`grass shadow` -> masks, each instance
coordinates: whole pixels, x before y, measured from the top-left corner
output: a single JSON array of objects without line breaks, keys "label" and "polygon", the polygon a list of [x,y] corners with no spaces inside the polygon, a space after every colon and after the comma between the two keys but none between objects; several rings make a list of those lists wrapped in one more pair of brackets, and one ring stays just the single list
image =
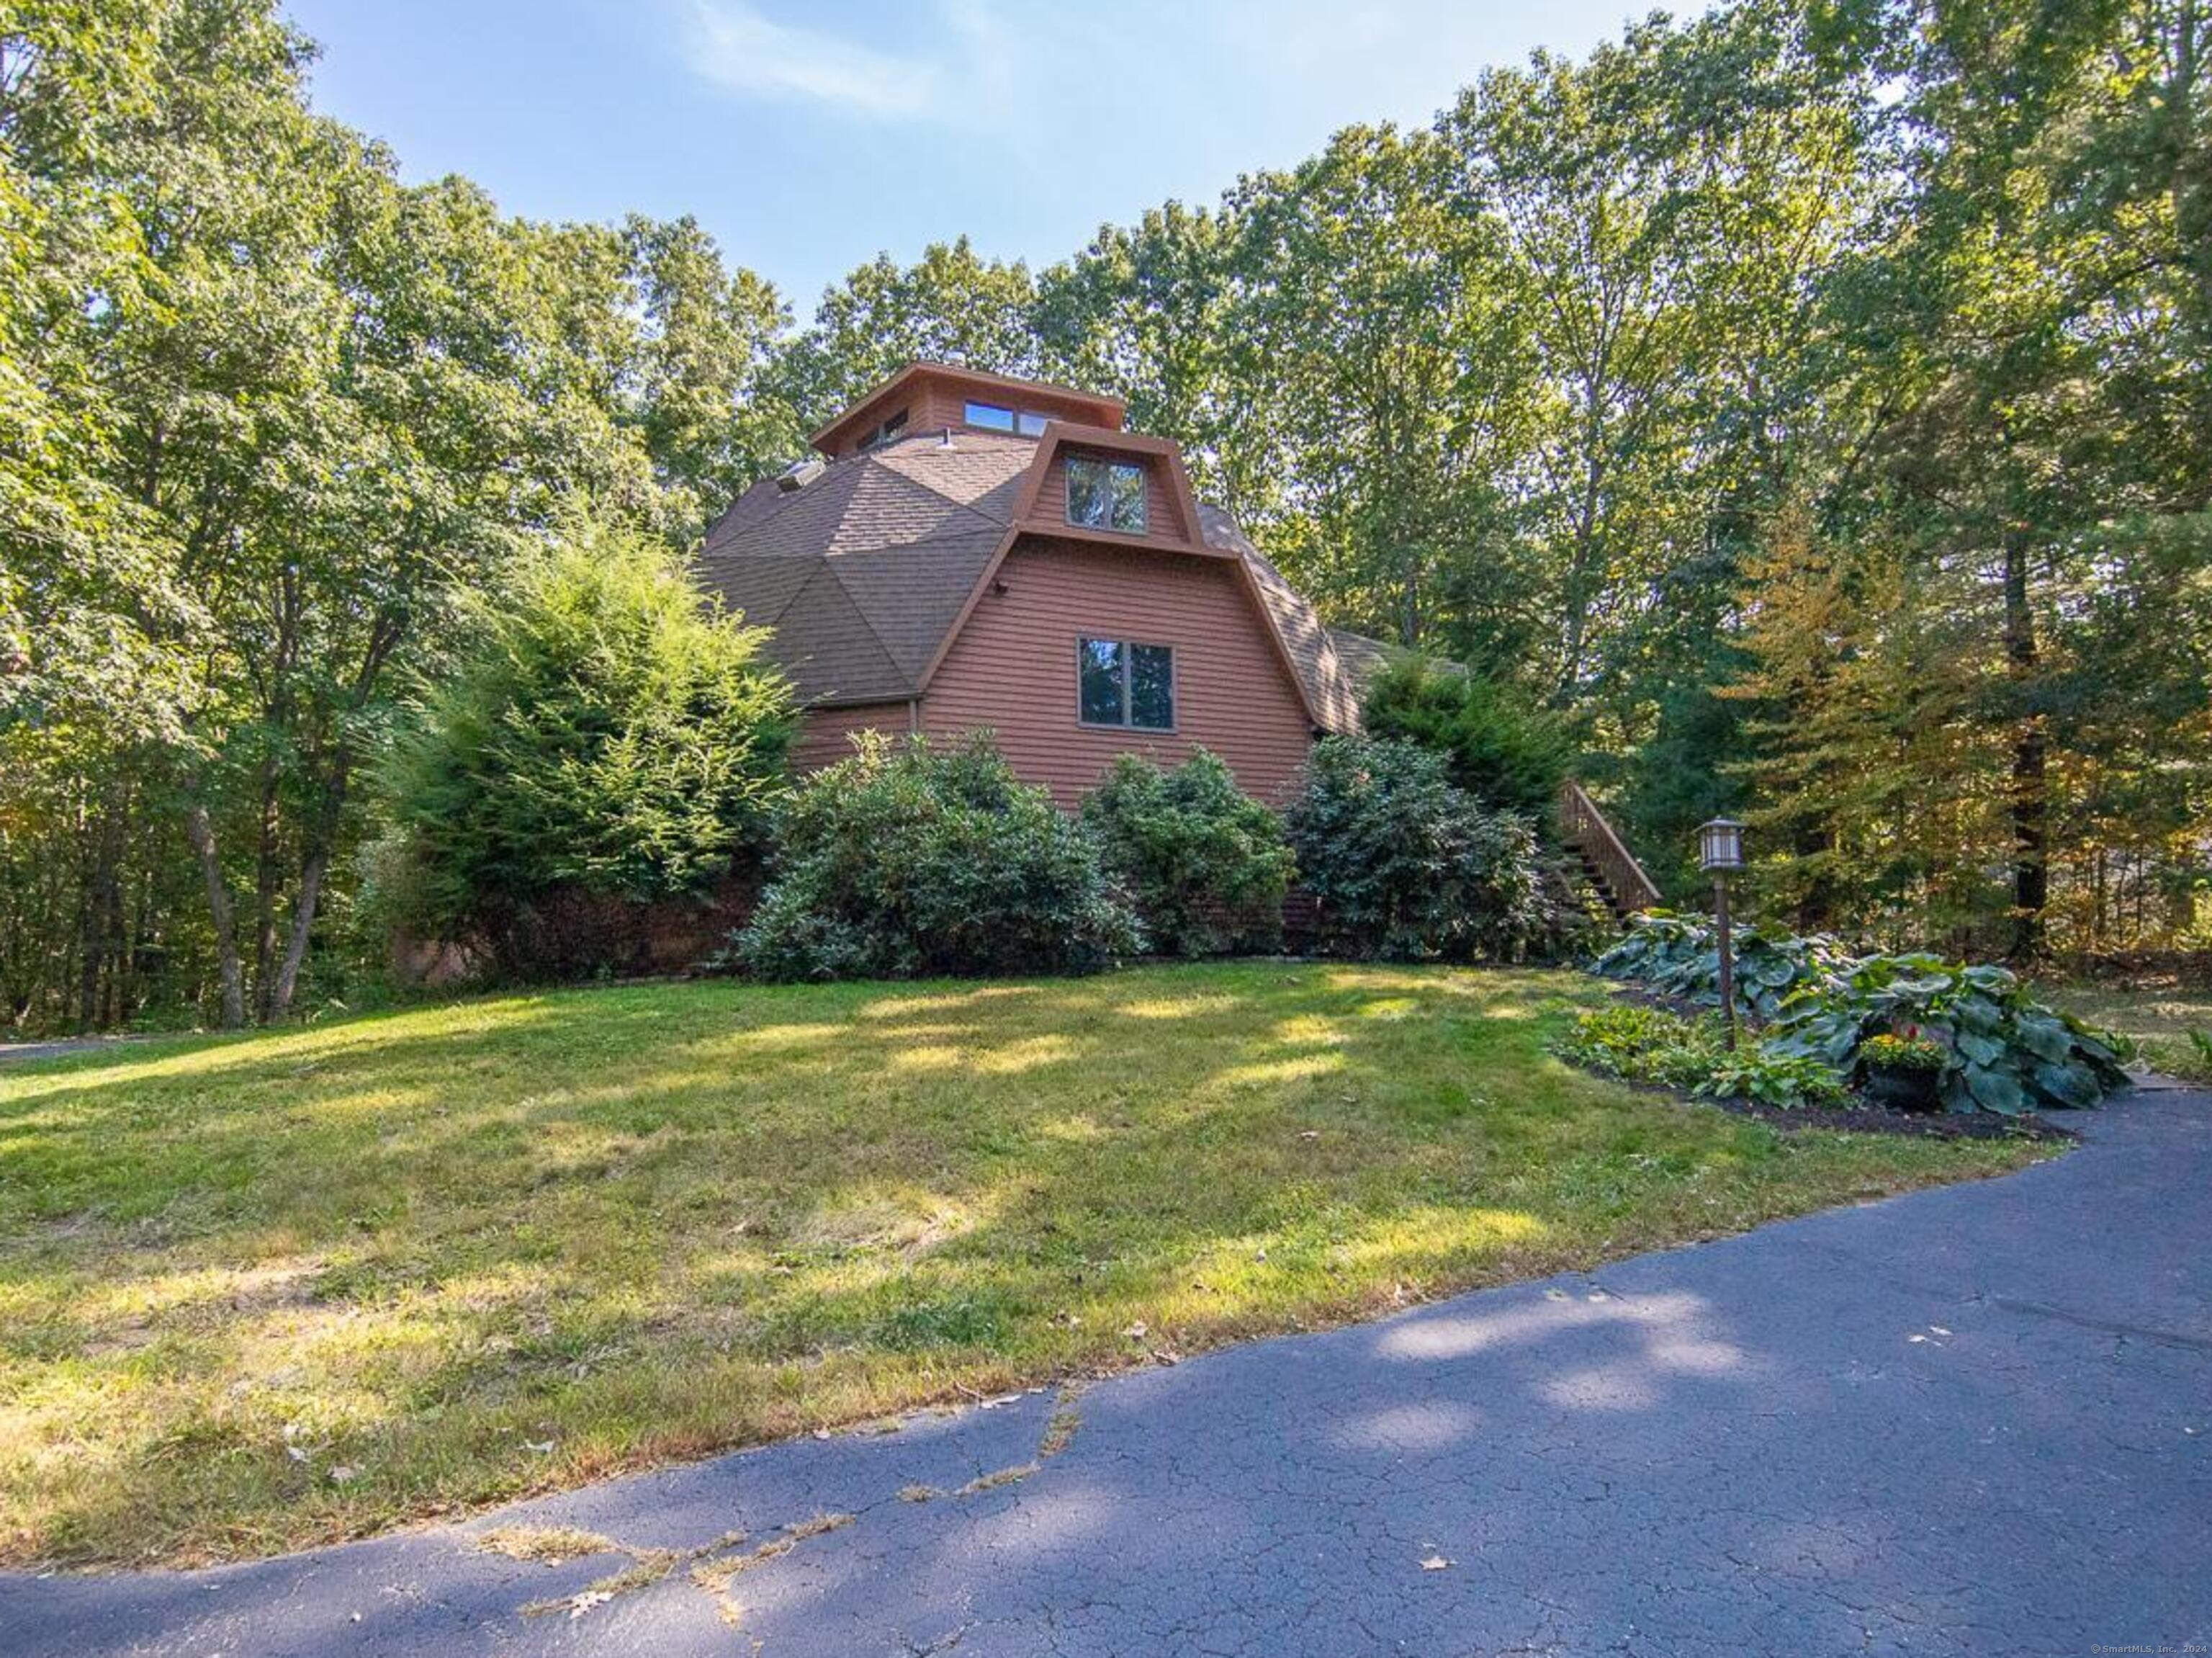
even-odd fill
[{"label": "grass shadow", "polygon": [[1874,1192],[2014,1166],[2019,1149],[1799,1135],[1640,1095],[1552,1060],[1547,1037],[1601,991],[1569,974],[1260,963],[1155,968],[1082,981],[808,987],[664,984],[460,1003],[300,1032],[0,1076],[0,1553],[22,1560],[229,1556],[363,1532],[406,1517],[933,1400],[1365,1314],[1443,1290],[1574,1266]]}]

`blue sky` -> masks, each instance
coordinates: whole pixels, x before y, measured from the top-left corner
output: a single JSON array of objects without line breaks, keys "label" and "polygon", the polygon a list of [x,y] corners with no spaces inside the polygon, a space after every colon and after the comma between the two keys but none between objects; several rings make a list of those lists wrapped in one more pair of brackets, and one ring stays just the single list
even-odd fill
[{"label": "blue sky", "polygon": [[825,285],[882,249],[909,260],[928,242],[967,232],[983,253],[1043,265],[1080,248],[1103,222],[1123,222],[1170,198],[1209,204],[1243,172],[1293,164],[1352,121],[1423,122],[1486,65],[1519,62],[1540,45],[1577,58],[1645,8],[1627,0],[1106,0],[1087,6],[1028,0],[907,0],[802,6],[779,0],[289,0],[288,14],[324,46],[313,84],[317,107],[390,143],[410,181],[459,171],[488,187],[507,211],[544,219],[696,215],[733,259],[773,279],[805,316]]}]

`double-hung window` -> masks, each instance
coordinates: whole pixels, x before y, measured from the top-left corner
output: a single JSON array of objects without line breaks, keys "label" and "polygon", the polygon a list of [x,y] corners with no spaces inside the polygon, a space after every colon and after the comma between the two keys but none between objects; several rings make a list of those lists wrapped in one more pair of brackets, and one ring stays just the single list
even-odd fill
[{"label": "double-hung window", "polygon": [[1083,637],[1079,643],[1079,715],[1082,724],[1170,731],[1175,726],[1173,660],[1170,647]]},{"label": "double-hung window", "polygon": [[1072,525],[1142,534],[1146,529],[1146,495],[1144,470],[1136,464],[1072,455],[1066,462],[1066,521]]}]

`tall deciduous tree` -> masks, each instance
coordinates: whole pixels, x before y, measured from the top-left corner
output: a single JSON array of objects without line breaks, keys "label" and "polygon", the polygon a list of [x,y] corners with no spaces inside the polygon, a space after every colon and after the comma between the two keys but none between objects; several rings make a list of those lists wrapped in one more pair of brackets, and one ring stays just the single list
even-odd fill
[{"label": "tall deciduous tree", "polygon": [[1036,289],[1025,264],[986,259],[963,236],[950,244],[932,244],[913,266],[903,267],[883,253],[825,292],[810,325],[782,352],[776,388],[809,428],[825,423],[909,361],[932,361],[1015,375],[1035,375],[1039,353],[1031,316]]},{"label": "tall deciduous tree", "polygon": [[1484,611],[1492,646],[1512,635],[1517,552],[1503,507],[1526,462],[1531,437],[1525,335],[1515,324],[1521,296],[1489,216],[1462,210],[1450,192],[1450,152],[1432,133],[1383,128],[1346,130],[1321,155],[1291,174],[1249,179],[1239,187],[1238,301],[1230,317],[1237,375],[1255,390],[1255,415],[1240,435],[1264,457],[1273,493],[1254,514],[1295,569],[1339,613],[1411,645]]},{"label": "tall deciduous tree", "polygon": [[[355,777],[388,716],[396,669],[435,661],[456,597],[489,586],[573,498],[682,538],[792,426],[756,385],[782,314],[772,292],[688,225],[545,226],[508,222],[465,180],[402,188],[384,151],[307,108],[301,83],[311,48],[266,5],[216,0],[143,0],[113,8],[27,5],[0,21],[0,186],[22,210],[0,237],[0,259],[23,277],[5,297],[0,488],[9,499],[0,649],[0,904],[44,942],[5,965],[18,1017],[70,985],[82,1021],[118,1016],[160,972],[228,1024],[285,1014],[306,975],[329,881],[363,832]],[[176,879],[180,851],[198,887],[197,904]]]},{"label": "tall deciduous tree", "polygon": [[[1900,94],[1891,118],[1897,192],[1879,235],[1828,284],[1834,444],[1819,485],[1830,534],[1905,558],[1917,612],[1947,633],[1945,660],[1966,683],[1939,715],[1893,709],[1891,718],[1955,734],[1914,777],[1924,792],[1984,803],[1986,821],[1956,850],[1961,873],[2002,859],[2008,877],[1961,903],[2018,956],[2042,954],[2065,866],[2100,895],[2107,869],[2114,756],[2131,752],[2130,801],[2151,842],[2183,838],[2206,806],[2205,649],[2188,621],[2201,611],[2212,460],[2203,221],[2210,143],[2202,107],[2208,21],[2192,0],[2045,6],[1929,1],[1862,15],[1849,46],[1893,76]],[[2141,594],[2172,645],[2162,649],[2120,620],[2112,594]]]}]

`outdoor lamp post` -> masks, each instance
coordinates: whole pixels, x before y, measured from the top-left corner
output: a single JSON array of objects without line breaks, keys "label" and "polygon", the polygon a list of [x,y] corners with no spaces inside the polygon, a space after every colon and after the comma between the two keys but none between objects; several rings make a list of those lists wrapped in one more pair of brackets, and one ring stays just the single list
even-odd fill
[{"label": "outdoor lamp post", "polygon": [[1742,825],[1729,819],[1716,819],[1701,825],[1698,832],[1701,867],[1713,875],[1719,972],[1719,991],[1726,1020],[1726,1045],[1732,1052],[1737,1045],[1737,1012],[1735,1000],[1731,936],[1728,896],[1728,875],[1744,867]]}]

